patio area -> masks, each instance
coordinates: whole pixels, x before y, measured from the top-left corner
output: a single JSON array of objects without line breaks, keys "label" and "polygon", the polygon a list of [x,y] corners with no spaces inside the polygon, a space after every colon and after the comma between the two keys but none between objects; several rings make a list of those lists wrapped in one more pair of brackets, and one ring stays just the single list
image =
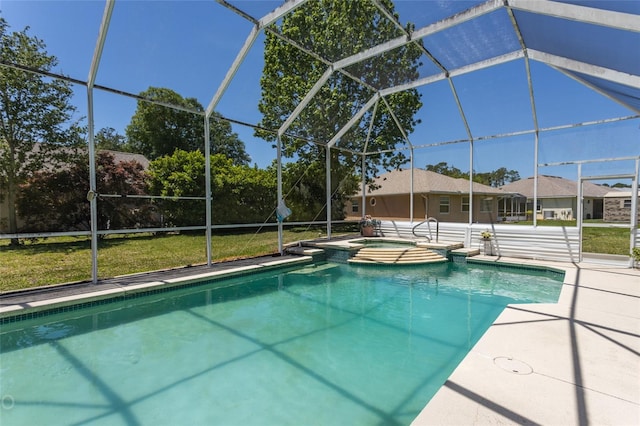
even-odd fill
[{"label": "patio area", "polygon": [[[517,260],[521,264],[545,264],[566,269],[565,281],[558,304],[510,305],[498,318],[412,424],[416,426],[434,424],[445,425],[478,424],[545,424],[549,425],[590,424],[629,425],[640,423],[640,270],[586,263],[570,264]],[[513,260],[484,257],[487,262],[509,262]]]}]

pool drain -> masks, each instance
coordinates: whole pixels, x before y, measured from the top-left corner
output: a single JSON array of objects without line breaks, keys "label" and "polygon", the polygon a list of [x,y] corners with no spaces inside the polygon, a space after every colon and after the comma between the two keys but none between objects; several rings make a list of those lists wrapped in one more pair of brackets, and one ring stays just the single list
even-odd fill
[{"label": "pool drain", "polygon": [[527,375],[532,373],[533,371],[532,367],[525,363],[525,362],[508,357],[495,357],[494,360],[494,364],[506,371],[516,374],[523,375]]}]

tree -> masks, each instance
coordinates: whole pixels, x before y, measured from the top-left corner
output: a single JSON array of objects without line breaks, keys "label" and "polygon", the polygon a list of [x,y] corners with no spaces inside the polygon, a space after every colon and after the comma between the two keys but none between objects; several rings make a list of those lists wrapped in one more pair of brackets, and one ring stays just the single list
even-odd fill
[{"label": "tree", "polygon": [[231,160],[234,165],[248,165],[252,158],[245,152],[245,144],[239,138],[238,134],[232,131],[231,123],[227,120],[224,120],[219,113],[214,112],[210,120],[210,132],[211,154],[221,154]]},{"label": "tree", "polygon": [[[631,188],[632,186],[631,184],[627,184],[619,182],[616,183],[610,186],[613,188]],[[609,186],[608,184],[607,186]]]},{"label": "tree", "polygon": [[[275,204],[276,196],[276,179],[274,170],[263,170],[245,165],[237,165],[229,158],[221,154],[216,154],[211,156],[212,222],[216,224],[245,223],[259,223],[269,219]],[[165,156],[152,161],[149,168],[149,189],[151,194],[169,197],[205,197],[205,158],[202,152],[177,150],[170,156]],[[178,200],[167,199],[157,202],[163,214],[165,224],[171,226],[184,226],[203,225],[205,221],[205,203],[201,200]]]},{"label": "tree", "polygon": [[[511,182],[521,179],[520,178],[519,172],[515,170],[507,170],[504,166],[495,170],[488,172],[474,173],[473,180],[475,182],[494,187],[499,187]],[[464,178],[468,179],[469,175],[466,172]]]},{"label": "tree", "polygon": [[[202,120],[201,116],[188,112],[167,107],[153,103],[139,100],[130,124],[126,128],[125,132],[133,151],[144,155],[151,160],[166,155],[170,155],[177,149],[192,151],[202,149],[204,137]],[[140,93],[142,97],[200,111],[204,110],[195,98],[184,98],[170,89],[150,87],[149,89]]]},{"label": "tree", "polygon": [[504,166],[491,172],[490,182],[489,185],[495,187],[499,187],[511,182],[521,179],[520,178],[519,172],[515,170],[507,170]]},{"label": "tree", "polygon": [[[39,170],[22,186],[17,204],[25,224],[22,230],[27,232],[66,231],[90,230],[90,214],[89,203],[86,197],[89,189],[89,175],[88,158],[86,154],[76,156],[72,163],[59,168]],[[96,165],[96,179],[99,192],[105,194],[144,195],[146,188],[146,176],[141,164],[135,161],[130,161],[114,163],[114,156],[110,153],[104,151],[97,154]],[[153,222],[153,213],[145,200],[135,199],[117,199],[102,197],[98,199],[98,229],[114,229],[150,226]]]},{"label": "tree", "polygon": [[[519,172],[515,170],[508,170],[504,167],[502,167],[490,172],[482,172],[478,173],[474,172],[473,181],[482,184],[494,187],[499,187],[511,182],[519,180],[520,178]],[[463,172],[459,169],[453,166],[449,166],[447,162],[441,162],[434,165],[427,165],[426,170],[431,171],[455,178],[469,179],[469,172]]]},{"label": "tree", "polygon": [[212,206],[213,204],[212,217],[213,223],[223,224],[242,223],[262,223],[275,217],[274,212],[274,207],[276,203],[277,187],[276,170],[269,168],[265,170],[250,166],[233,164],[230,159],[219,154],[212,156]]},{"label": "tree", "polygon": [[[141,153],[151,160],[167,155],[172,155],[175,150],[193,151],[198,150],[204,153],[204,125],[203,116],[197,114],[171,108],[145,101],[140,100],[130,123],[125,130],[129,143],[129,151]],[[235,164],[249,164],[250,158],[245,150],[244,144],[232,130],[230,123],[222,118],[219,114],[214,113],[210,120],[210,138],[212,154],[222,154],[233,160]],[[170,89],[151,87],[139,95],[145,98],[202,112],[204,107],[194,98],[185,98]]]},{"label": "tree", "polygon": [[[75,107],[70,103],[73,93],[70,82],[46,78],[38,74],[23,71],[7,66],[0,66],[0,198],[5,199],[8,206],[8,233],[17,233],[17,223],[16,204],[19,186],[46,164],[55,167],[56,162],[65,160],[70,151],[60,150],[56,148],[77,144],[81,130],[77,122],[71,122]],[[57,60],[55,56],[48,55],[43,41],[28,34],[28,27],[20,32],[9,32],[8,25],[4,19],[0,17],[0,55],[4,62],[19,65],[46,72],[50,71],[57,66]],[[18,239],[12,239],[12,245],[18,244]]]},{"label": "tree", "polygon": [[97,150],[108,150],[115,151],[128,152],[131,150],[127,144],[126,137],[117,133],[115,129],[111,127],[107,127],[99,130],[95,137],[95,144]]},{"label": "tree", "polygon": [[[314,161],[308,162],[302,159],[295,162],[287,163],[283,168],[283,186],[288,189],[285,194],[287,206],[291,209],[292,213],[290,220],[297,221],[311,221],[324,218],[326,214],[325,167],[324,161]],[[345,215],[345,202],[348,194],[352,194],[357,190],[359,182],[357,178],[347,170],[341,170],[340,167],[347,168],[343,164],[332,165],[334,176],[332,180],[332,219],[337,220],[343,219]],[[275,164],[272,168],[275,175]],[[337,176],[343,179],[339,181]]]},{"label": "tree", "polygon": [[468,179],[469,174],[461,171],[461,170],[453,166],[449,166],[447,162],[441,162],[435,165],[427,165],[426,170],[435,172],[436,173],[448,176],[455,178],[463,178]]},{"label": "tree", "polygon": [[[199,151],[188,151],[177,149],[170,155],[166,155],[151,161],[148,172],[149,176],[148,182],[150,194],[168,197],[205,197],[205,156]],[[200,200],[175,200],[168,199],[156,201],[162,214],[162,226],[184,226],[201,225],[205,223],[205,203]]]},{"label": "tree", "polygon": [[[302,161],[305,169],[311,168],[318,171],[324,169],[325,148],[321,145],[329,141],[375,93],[371,88],[386,88],[417,79],[421,51],[413,43],[348,67],[346,71],[368,84],[362,83],[340,72],[335,72],[287,131],[296,137],[283,137],[284,155]],[[403,34],[373,3],[347,0],[322,0],[306,3],[284,17],[280,25],[271,28],[302,46],[313,46],[313,51],[330,61],[338,60]],[[327,68],[325,64],[268,31],[265,42],[265,63],[261,80],[262,96],[258,107],[262,114],[261,127],[267,129],[278,129],[291,114],[301,99],[305,97]],[[413,89],[391,95],[378,105],[376,114],[370,111],[340,139],[339,146],[359,152],[363,150],[368,136],[368,152],[387,150],[384,154],[367,157],[368,164],[365,172],[368,180],[382,168],[389,170],[406,162],[406,156],[393,149],[405,140],[392,117],[393,112],[405,134],[410,134],[418,122],[414,117],[421,105],[419,93]],[[344,173],[357,174],[361,164],[358,156],[342,155],[335,148],[332,152],[332,183],[343,182]],[[277,140],[273,132],[257,129],[256,135],[270,141]],[[390,1],[382,0],[382,4],[393,14],[393,6]],[[299,202],[304,205],[314,201],[310,198]],[[316,174],[313,179],[322,178]]]}]

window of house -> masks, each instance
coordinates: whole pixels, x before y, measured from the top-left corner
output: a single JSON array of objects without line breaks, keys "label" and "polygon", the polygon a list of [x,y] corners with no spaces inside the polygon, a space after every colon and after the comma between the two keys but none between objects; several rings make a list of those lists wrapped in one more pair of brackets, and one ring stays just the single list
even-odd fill
[{"label": "window of house", "polygon": [[468,196],[464,196],[462,197],[461,206],[461,211],[464,212],[469,212],[470,203],[469,198]]},{"label": "window of house", "polygon": [[370,204],[371,206],[375,206],[377,202],[375,197],[372,197],[370,200]]},{"label": "window of house", "polygon": [[622,207],[625,208],[631,208],[631,199],[624,199],[622,205],[623,203]]},{"label": "window of house", "polygon": [[493,198],[483,198],[481,202],[481,212],[492,212],[493,210]]},{"label": "window of house", "polygon": [[354,200],[352,200],[352,213],[358,213],[359,211],[359,202]]},{"label": "window of house", "polygon": [[[538,199],[537,202],[536,207],[536,211],[539,213],[541,213],[542,209],[542,200]],[[533,201],[531,200],[527,202],[527,206],[526,210],[533,210]]]},{"label": "window of house", "polygon": [[439,212],[442,214],[448,214],[450,211],[450,197],[448,196],[440,196]]}]

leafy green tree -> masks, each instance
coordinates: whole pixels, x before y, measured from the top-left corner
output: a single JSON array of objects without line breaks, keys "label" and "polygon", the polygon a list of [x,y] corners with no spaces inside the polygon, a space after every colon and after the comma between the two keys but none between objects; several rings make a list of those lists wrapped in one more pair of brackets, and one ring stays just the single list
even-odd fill
[{"label": "leafy green tree", "polygon": [[[310,168],[317,172],[324,169],[325,147],[318,145],[328,142],[375,93],[376,88],[391,87],[417,78],[421,51],[413,43],[346,68],[345,73],[335,71],[288,130],[288,134],[296,136],[283,138],[284,155],[302,161],[305,170]],[[283,18],[280,23],[271,28],[302,46],[312,46],[314,51],[329,61],[338,60],[403,34],[373,3],[347,0],[321,0],[306,3]],[[265,63],[261,80],[262,94],[258,109],[262,112],[261,128],[278,129],[327,69],[327,65],[268,31],[265,42]],[[384,154],[367,157],[367,179],[372,178],[381,167],[390,170],[406,162],[406,156],[393,148],[405,141],[392,116],[393,112],[405,133],[410,134],[418,122],[414,117],[421,106],[420,95],[416,90],[408,90],[385,97],[387,102],[380,102],[376,114],[370,111],[338,141],[340,147],[361,152],[369,135],[368,152],[387,150]],[[335,148],[332,152],[332,182],[343,182],[346,173],[361,174],[359,157],[340,154]],[[309,190],[308,197],[298,203],[302,206],[313,205],[318,194]],[[273,133],[258,129],[256,135],[273,142],[276,137]],[[387,0],[381,0],[382,4],[393,14],[393,4]],[[335,202],[345,202],[348,193]],[[349,77],[346,73],[358,77],[359,81]],[[316,173],[314,179],[324,176]],[[317,182],[320,188],[325,182]]]},{"label": "leafy green tree", "polygon": [[[619,182],[615,183],[616,184],[611,185],[612,188],[631,188],[632,186],[631,184],[627,184]],[[607,186],[609,186],[610,185],[604,184]]]},{"label": "leafy green tree", "polygon": [[243,223],[260,223],[271,220],[274,214],[274,207],[276,203],[277,189],[276,175],[274,169],[265,170],[245,165],[236,165],[229,159],[219,154],[211,157],[212,169],[212,217],[213,223],[220,224]]},{"label": "leafy green tree", "polygon": [[[130,123],[125,130],[129,145],[130,151],[141,153],[151,160],[167,155],[172,155],[176,149],[187,151],[199,150],[204,153],[204,123],[203,116],[185,111],[179,110],[140,100]],[[219,114],[214,113],[210,121],[210,137],[212,154],[222,154],[233,160],[235,164],[249,164],[250,158],[245,150],[244,144],[232,130],[230,123],[222,118]],[[202,112],[204,107],[194,98],[184,98],[171,89],[151,87],[139,95],[145,98]]]},{"label": "leafy green tree", "polygon": [[[494,187],[499,187],[511,182],[521,179],[520,178],[519,172],[515,170],[507,170],[504,166],[495,170],[489,172],[485,172],[475,173],[473,177],[474,182],[482,183],[482,184]],[[464,178],[468,180],[468,173],[465,173]]]},{"label": "leafy green tree", "polygon": [[495,187],[499,187],[511,182],[521,179],[520,178],[519,172],[515,170],[509,170],[504,167],[502,167],[495,170],[490,173],[490,179],[488,185]]},{"label": "leafy green tree", "polygon": [[[74,158],[73,162],[62,167],[38,171],[22,186],[17,204],[25,223],[21,230],[27,232],[66,231],[90,230],[90,214],[89,203],[86,197],[89,186],[89,176],[88,157],[85,153]],[[97,154],[96,165],[96,178],[99,192],[106,194],[143,195],[146,190],[146,176],[141,164],[135,161],[115,162],[112,154],[103,151]],[[98,229],[115,229],[152,226],[154,219],[153,212],[146,200],[104,198],[98,199]]]},{"label": "leafy green tree", "polygon": [[233,132],[230,122],[223,119],[219,113],[214,112],[210,120],[210,132],[211,154],[220,154],[232,160],[234,165],[249,165],[251,158],[247,153],[245,149],[245,145],[240,139],[237,133]]},{"label": "leafy green tree", "polygon": [[463,172],[459,169],[453,166],[449,166],[447,162],[441,162],[435,165],[427,165],[426,170],[430,171],[455,178],[463,178],[468,179],[469,175],[467,172]]},{"label": "leafy green tree", "polygon": [[[212,223],[217,224],[242,223],[259,223],[269,219],[275,204],[276,196],[276,179],[274,171],[234,164],[231,159],[221,154],[211,155],[212,213]],[[165,156],[152,161],[149,168],[149,187],[151,194],[169,197],[205,197],[205,158],[202,152],[177,150],[170,156]],[[158,202],[166,225],[179,226],[203,225],[205,221],[205,203],[201,200],[176,200],[166,199]]]},{"label": "leafy green tree", "polygon": [[[502,167],[490,172],[486,172],[474,173],[473,178],[474,182],[475,182],[494,187],[499,187],[511,182],[519,180],[520,178],[519,172],[515,170],[509,170],[504,167]],[[434,165],[427,165],[426,170],[431,171],[455,178],[469,179],[469,173],[461,171],[461,170],[453,166],[449,166],[447,162],[441,162]]]},{"label": "leafy green tree", "polygon": [[[307,162],[301,159],[295,162],[287,163],[283,168],[283,186],[287,188],[285,196],[287,206],[293,211],[290,220],[297,221],[306,221],[321,220],[326,217],[326,192],[325,163],[321,161],[315,161]],[[342,164],[332,165],[333,174],[332,181],[332,216],[334,220],[344,218],[345,214],[344,204],[348,194],[354,193],[359,183],[358,178],[347,170],[341,170]],[[271,167],[275,173],[275,164]]]},{"label": "leafy green tree", "polygon": [[[491,186],[492,172],[482,172],[478,173],[474,173],[473,177],[473,181],[479,183],[486,185]],[[469,175],[467,172],[464,177],[465,179],[469,179]]]},{"label": "leafy green tree", "polygon": [[[148,183],[150,194],[171,197],[205,197],[205,156],[199,151],[188,151],[177,149],[171,154],[156,159],[151,162],[148,169],[149,179]],[[174,200],[169,199],[156,201],[162,214],[162,226],[188,226],[203,225],[205,221],[205,202],[200,200]]]},{"label": "leafy green tree", "polygon": [[[54,167],[57,162],[66,160],[71,151],[57,149],[61,146],[70,146],[80,142],[81,129],[76,122],[70,122],[76,109],[71,103],[73,93],[70,83],[60,80],[46,78],[38,74],[27,72],[14,68],[0,65],[0,199],[6,200],[8,207],[8,233],[15,233],[18,229],[16,206],[19,185],[24,182],[37,171],[42,169],[44,164]],[[57,66],[57,57],[47,54],[45,43],[41,40],[28,34],[28,27],[20,32],[9,32],[9,26],[4,19],[0,17],[0,57],[6,62],[46,72],[50,71]],[[18,244],[18,239],[13,239],[12,244]]]},{"label": "leafy green tree", "polygon": [[[166,155],[170,155],[177,149],[189,151],[202,149],[204,137],[202,120],[201,116],[184,111],[171,108],[145,101],[139,100],[133,117],[125,132],[133,151],[143,154],[151,160]],[[170,89],[151,87],[139,95],[143,97],[170,104],[202,111],[202,105],[194,98],[184,98]]]},{"label": "leafy green tree", "polygon": [[96,149],[101,150],[108,150],[124,152],[130,152],[130,148],[127,143],[125,135],[120,135],[114,128],[110,127],[106,127],[99,130],[95,136],[95,141]]}]

